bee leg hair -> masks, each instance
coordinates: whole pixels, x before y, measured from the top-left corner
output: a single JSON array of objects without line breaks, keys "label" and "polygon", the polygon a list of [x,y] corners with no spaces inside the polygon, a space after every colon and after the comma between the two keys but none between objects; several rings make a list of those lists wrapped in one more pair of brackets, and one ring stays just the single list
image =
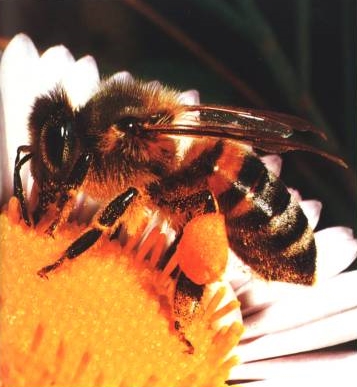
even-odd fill
[{"label": "bee leg hair", "polygon": [[[56,204],[57,215],[55,219],[47,229],[46,233],[52,237],[57,227],[61,222],[65,221],[71,211],[63,211],[68,206],[70,210],[73,205],[73,200],[78,192],[78,189],[82,184],[87,174],[93,158],[91,154],[83,153],[78,159],[75,164],[67,180],[63,185],[60,190],[60,196]],[[65,212],[67,216],[63,217],[63,212]]]},{"label": "bee leg hair", "polygon": [[14,175],[14,196],[18,199],[20,204],[22,217],[27,226],[31,226],[31,222],[29,217],[25,199],[20,172],[23,165],[33,157],[33,153],[29,153],[20,159],[21,152],[30,152],[30,146],[20,146],[17,150],[17,155],[15,160]]},{"label": "bee leg hair", "polygon": [[51,264],[40,269],[37,273],[40,277],[47,278],[47,273],[59,267],[63,263],[65,259],[74,259],[84,252],[93,245],[99,239],[103,232],[103,228],[106,227],[110,228],[125,211],[135,197],[137,196],[138,192],[135,188],[129,188],[126,192],[118,196],[107,205],[102,212],[98,220],[99,225],[101,228],[93,226],[85,232],[68,247],[58,260]]},{"label": "bee leg hair", "polygon": [[[198,285],[191,280],[181,271],[177,273],[176,269],[171,275],[178,276],[175,291],[174,300],[175,328],[179,333],[180,338],[187,346],[187,352],[190,354],[194,353],[194,348],[190,341],[185,336],[184,330],[186,326],[190,324],[195,314],[199,308],[201,299],[204,291],[205,285]],[[180,211],[189,212],[191,217],[201,214],[216,212],[216,205],[212,193],[208,190],[203,190],[186,197],[171,202],[168,204],[172,209],[175,205]],[[176,250],[176,248],[182,236],[182,232],[180,232],[173,243],[165,254],[164,259],[167,263]],[[161,261],[161,266],[165,267]]]}]

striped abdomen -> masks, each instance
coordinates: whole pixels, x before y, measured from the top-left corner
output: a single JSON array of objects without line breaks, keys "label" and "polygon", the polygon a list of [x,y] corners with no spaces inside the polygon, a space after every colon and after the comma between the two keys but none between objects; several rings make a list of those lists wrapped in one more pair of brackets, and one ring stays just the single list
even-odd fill
[{"label": "striped abdomen", "polygon": [[313,233],[308,224],[307,219],[297,202],[293,200],[285,185],[276,176],[269,172],[259,158],[243,149],[225,141],[220,158],[216,161],[215,171],[209,179],[209,185],[217,200],[220,210],[225,216],[227,230],[230,246],[245,263],[266,279],[292,282],[306,284],[311,284],[314,279],[316,251]]}]

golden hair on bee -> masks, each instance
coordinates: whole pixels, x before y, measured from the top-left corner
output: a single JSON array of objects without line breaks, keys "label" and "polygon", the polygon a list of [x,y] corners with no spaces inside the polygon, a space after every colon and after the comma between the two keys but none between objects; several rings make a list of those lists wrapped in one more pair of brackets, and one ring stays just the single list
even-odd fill
[{"label": "golden hair on bee", "polygon": [[[314,281],[316,250],[313,233],[302,210],[279,178],[267,170],[253,149],[277,153],[295,150],[315,152],[342,165],[343,161],[294,138],[294,132],[310,131],[323,137],[323,133],[305,120],[284,114],[267,111],[211,105],[190,106],[181,104],[180,93],[155,82],[147,83],[129,78],[115,78],[102,81],[94,95],[81,108],[73,109],[65,92],[59,87],[35,101],[29,122],[30,144],[19,147],[15,167],[15,194],[20,200],[23,217],[28,225],[36,224],[48,210],[49,206],[55,205],[57,214],[47,230],[52,235],[59,226],[67,221],[77,193],[81,191],[95,199],[101,204],[101,208],[88,230],[78,237],[56,261],[39,270],[39,276],[45,276],[61,266],[64,260],[76,258],[104,235],[112,235],[121,223],[130,229],[133,217],[139,217],[144,208],[161,213],[176,230],[176,240],[158,267],[163,269],[169,255],[173,253],[187,222],[202,214],[218,212],[224,216],[229,244],[232,250],[259,275],[265,279],[310,284]],[[197,285],[178,268],[176,298],[182,300],[183,295],[187,302],[183,316],[201,298],[204,284]],[[37,207],[30,217],[23,193],[20,172],[22,165],[30,159],[33,176],[39,192]],[[181,138],[190,138],[193,142],[181,156],[176,141]],[[184,325],[178,318],[178,327]],[[27,154],[20,158],[22,152]]]}]

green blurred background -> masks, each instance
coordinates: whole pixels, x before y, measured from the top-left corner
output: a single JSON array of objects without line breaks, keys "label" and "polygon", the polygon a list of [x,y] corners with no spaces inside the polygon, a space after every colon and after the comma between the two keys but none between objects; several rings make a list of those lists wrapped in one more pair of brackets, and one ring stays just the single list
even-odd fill
[{"label": "green blurred background", "polygon": [[18,32],[26,32],[40,50],[61,43],[67,46],[76,58],[89,53],[95,56],[102,76],[120,70],[129,70],[133,75],[149,80],[156,79],[183,90],[193,88],[200,91],[201,101],[266,109],[295,114],[308,119],[325,130],[329,138],[328,143],[314,142],[326,150],[339,155],[349,164],[350,168],[345,169],[315,155],[297,152],[284,155],[283,178],[287,184],[298,188],[306,198],[317,198],[325,204],[319,226],[345,225],[356,229],[356,111],[356,2],[352,0],[203,0],[139,1],[135,0],[109,1],[4,1],[0,1],[0,35],[3,49],[8,39]]}]

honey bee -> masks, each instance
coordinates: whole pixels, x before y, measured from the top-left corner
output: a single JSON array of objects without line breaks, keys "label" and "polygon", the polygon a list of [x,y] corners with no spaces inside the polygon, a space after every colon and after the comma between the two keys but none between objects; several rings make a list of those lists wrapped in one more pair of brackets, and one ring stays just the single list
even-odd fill
[{"label": "honey bee", "polygon": [[[313,233],[303,212],[282,181],[267,169],[254,150],[278,153],[294,150],[300,150],[316,152],[342,164],[342,160],[290,138],[294,131],[310,131],[320,134],[318,130],[302,119],[279,113],[242,108],[203,105],[193,106],[181,105],[178,92],[156,83],[128,79],[103,80],[96,93],[81,108],[73,109],[64,90],[60,86],[36,99],[29,120],[30,144],[18,147],[14,173],[14,191],[20,202],[23,219],[29,225],[38,223],[51,205],[56,207],[56,215],[47,231],[52,235],[58,226],[68,219],[77,194],[82,191],[104,205],[88,230],[74,241],[58,259],[39,270],[38,275],[45,277],[67,260],[74,259],[94,244],[103,235],[112,235],[121,223],[130,228],[132,216],[142,213],[142,207],[160,212],[178,234],[170,251],[172,253],[186,223],[197,215],[218,211],[224,215],[229,244],[232,250],[260,276],[268,280],[278,280],[306,284],[313,283],[315,268],[316,248]],[[197,285],[179,270],[175,298],[187,299],[187,305],[176,307],[177,315],[186,313],[182,309],[192,310],[192,305],[199,302],[205,285]],[[30,217],[22,187],[20,172],[22,165],[31,159],[31,172],[39,192],[37,206]],[[181,156],[178,151],[178,143],[183,137],[192,138],[191,143]]]}]

